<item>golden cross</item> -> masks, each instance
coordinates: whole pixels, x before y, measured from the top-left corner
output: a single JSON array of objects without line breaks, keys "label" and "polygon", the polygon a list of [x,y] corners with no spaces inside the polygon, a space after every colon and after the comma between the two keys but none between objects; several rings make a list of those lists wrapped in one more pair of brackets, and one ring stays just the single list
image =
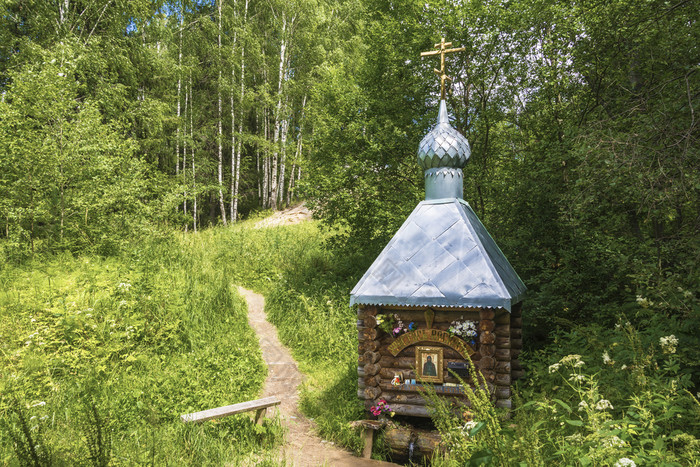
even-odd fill
[{"label": "golden cross", "polygon": [[435,44],[434,48],[438,48],[439,50],[430,51],[421,53],[421,57],[427,56],[438,55],[439,53],[441,60],[441,66],[440,70],[434,69],[435,73],[440,77],[441,83],[441,99],[445,99],[445,81],[448,79],[452,79],[446,74],[445,67],[445,54],[455,52],[466,51],[465,47],[447,49],[446,47],[452,46],[452,42],[445,42],[445,38],[442,38],[441,43]]}]

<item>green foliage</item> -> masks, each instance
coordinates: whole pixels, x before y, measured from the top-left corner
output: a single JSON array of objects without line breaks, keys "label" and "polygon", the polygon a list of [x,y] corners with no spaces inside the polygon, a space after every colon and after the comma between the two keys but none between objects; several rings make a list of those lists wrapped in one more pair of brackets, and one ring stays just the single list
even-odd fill
[{"label": "green foliage", "polygon": [[696,450],[700,445],[699,402],[691,392],[689,374],[682,372],[679,363],[683,358],[683,340],[659,333],[659,329],[642,333],[626,322],[622,322],[609,333],[595,326],[577,328],[575,332],[561,333],[554,344],[525,359],[531,373],[516,391],[516,406],[511,419],[498,419],[494,409],[477,389],[471,410],[474,421],[466,421],[436,400],[436,424],[445,437],[451,449],[442,463],[446,465],[475,465],[489,453],[492,458],[488,465],[625,465],[623,459],[629,459],[637,465],[700,465]]},{"label": "green foliage", "polygon": [[[32,453],[27,447],[39,444],[47,447],[46,456],[58,464],[79,460],[95,465],[174,462],[193,465],[217,465],[271,449],[279,440],[282,432],[278,421],[268,420],[262,428],[255,427],[248,414],[190,427],[179,421],[180,414],[255,399],[266,377],[257,340],[247,323],[247,307],[233,287],[226,272],[216,266],[215,254],[181,239],[172,237],[135,245],[129,254],[111,258],[60,256],[0,270],[3,291],[0,297],[0,395],[0,418],[9,420],[0,432],[0,461],[7,464],[16,445],[26,458]],[[22,430],[21,412],[30,430]]]}]

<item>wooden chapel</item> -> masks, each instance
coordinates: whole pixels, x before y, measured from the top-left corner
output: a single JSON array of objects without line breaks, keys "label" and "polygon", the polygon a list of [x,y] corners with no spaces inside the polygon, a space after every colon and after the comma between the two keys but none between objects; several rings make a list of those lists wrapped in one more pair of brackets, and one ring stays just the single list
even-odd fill
[{"label": "wooden chapel", "polygon": [[444,97],[444,53],[463,49],[447,49],[443,38],[436,51],[427,52],[422,55],[441,55],[441,70],[434,70],[440,75],[443,86],[437,122],[421,141],[418,151],[418,163],[424,170],[425,196],[352,290],[350,304],[358,306],[358,337],[359,341],[358,396],[363,399],[367,410],[383,401],[398,415],[413,417],[431,417],[422,390],[423,385],[430,384],[439,396],[454,402],[468,403],[455,373],[467,380],[467,358],[471,359],[483,374],[496,407],[511,408],[511,382],[523,373],[518,358],[521,349],[522,301],[526,287],[463,196],[463,171],[471,152],[467,139],[451,126]]}]

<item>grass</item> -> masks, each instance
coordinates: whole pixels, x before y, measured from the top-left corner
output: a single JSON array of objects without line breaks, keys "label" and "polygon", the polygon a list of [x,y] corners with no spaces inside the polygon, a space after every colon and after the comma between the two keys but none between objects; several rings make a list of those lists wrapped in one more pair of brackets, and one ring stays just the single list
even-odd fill
[{"label": "grass", "polygon": [[[105,436],[98,440],[114,464],[129,465],[148,462],[196,465],[220,465],[257,452],[269,451],[281,438],[281,426],[272,419],[262,428],[254,426],[248,415],[192,426],[180,423],[179,414],[255,399],[260,393],[266,372],[254,333],[247,325],[247,306],[235,289],[225,266],[217,262],[216,255],[184,237],[176,237],[137,246],[128,254],[111,258],[58,256],[16,267],[4,266],[0,273],[0,465],[13,465],[16,460],[44,454],[55,464],[90,461],[90,433],[101,430]],[[98,419],[86,417],[86,403],[95,406]],[[39,443],[46,452],[34,452]]]},{"label": "grass", "polygon": [[[266,295],[266,311],[307,378],[301,389],[300,409],[315,421],[321,436],[359,452],[361,441],[348,422],[366,416],[357,395],[356,313],[348,305],[349,292],[368,264],[366,256],[336,253],[323,247],[326,236],[314,222],[259,230],[244,222],[233,227],[218,228],[135,246],[129,254],[114,258],[60,256],[18,267],[5,266],[0,272],[0,465],[15,465],[17,457],[12,445],[25,446],[24,456],[47,456],[60,464],[80,459],[98,466],[101,452],[107,452],[114,464],[222,465],[249,462],[275,466],[274,448],[282,438],[282,427],[273,419],[259,429],[244,415],[193,426],[178,422],[179,414],[255,398],[260,394],[265,372],[255,337],[247,324],[245,304],[233,287],[239,284]],[[487,459],[494,465],[614,465],[627,458],[638,465],[700,465],[700,409],[691,378],[697,340],[691,320],[656,320],[649,318],[638,328],[622,319],[616,329],[603,329],[593,324],[558,333],[546,349],[522,356],[530,374],[514,390],[517,409],[509,421],[485,405],[489,428],[466,428],[462,419],[444,419],[437,423],[453,447],[450,456],[435,461],[439,465],[463,465]],[[680,342],[672,351],[659,343],[674,332]],[[484,437],[486,433],[499,433],[497,444]],[[89,413],[96,406],[99,421]]]}]

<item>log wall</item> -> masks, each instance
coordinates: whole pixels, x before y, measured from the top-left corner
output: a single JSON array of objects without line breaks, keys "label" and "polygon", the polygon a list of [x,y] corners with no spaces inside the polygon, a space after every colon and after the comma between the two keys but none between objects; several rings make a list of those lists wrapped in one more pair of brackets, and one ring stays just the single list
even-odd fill
[{"label": "log wall", "polygon": [[[421,417],[429,417],[425,399],[418,391],[401,387],[397,388],[391,385],[392,378],[398,373],[404,380],[415,379],[415,344],[405,348],[394,357],[387,347],[396,339],[377,327],[377,314],[397,314],[406,325],[413,320],[418,329],[425,329],[424,309],[402,309],[394,307],[359,306],[357,323],[359,347],[358,376],[358,397],[364,400],[367,411],[381,399],[385,399],[396,414]],[[522,322],[521,304],[516,304],[510,313],[502,309],[459,309],[435,310],[432,328],[446,331],[454,320],[471,320],[477,322],[479,335],[472,360],[484,376],[484,382],[493,396],[495,406],[503,408],[512,408],[511,382],[523,374],[518,358],[522,344],[521,336]],[[462,356],[453,349],[434,342],[425,342],[417,344],[443,348],[443,376],[445,383],[459,383],[458,379],[451,375],[447,369],[448,362],[464,362]],[[469,401],[463,394],[445,394],[440,396],[452,402],[468,405]]]}]

